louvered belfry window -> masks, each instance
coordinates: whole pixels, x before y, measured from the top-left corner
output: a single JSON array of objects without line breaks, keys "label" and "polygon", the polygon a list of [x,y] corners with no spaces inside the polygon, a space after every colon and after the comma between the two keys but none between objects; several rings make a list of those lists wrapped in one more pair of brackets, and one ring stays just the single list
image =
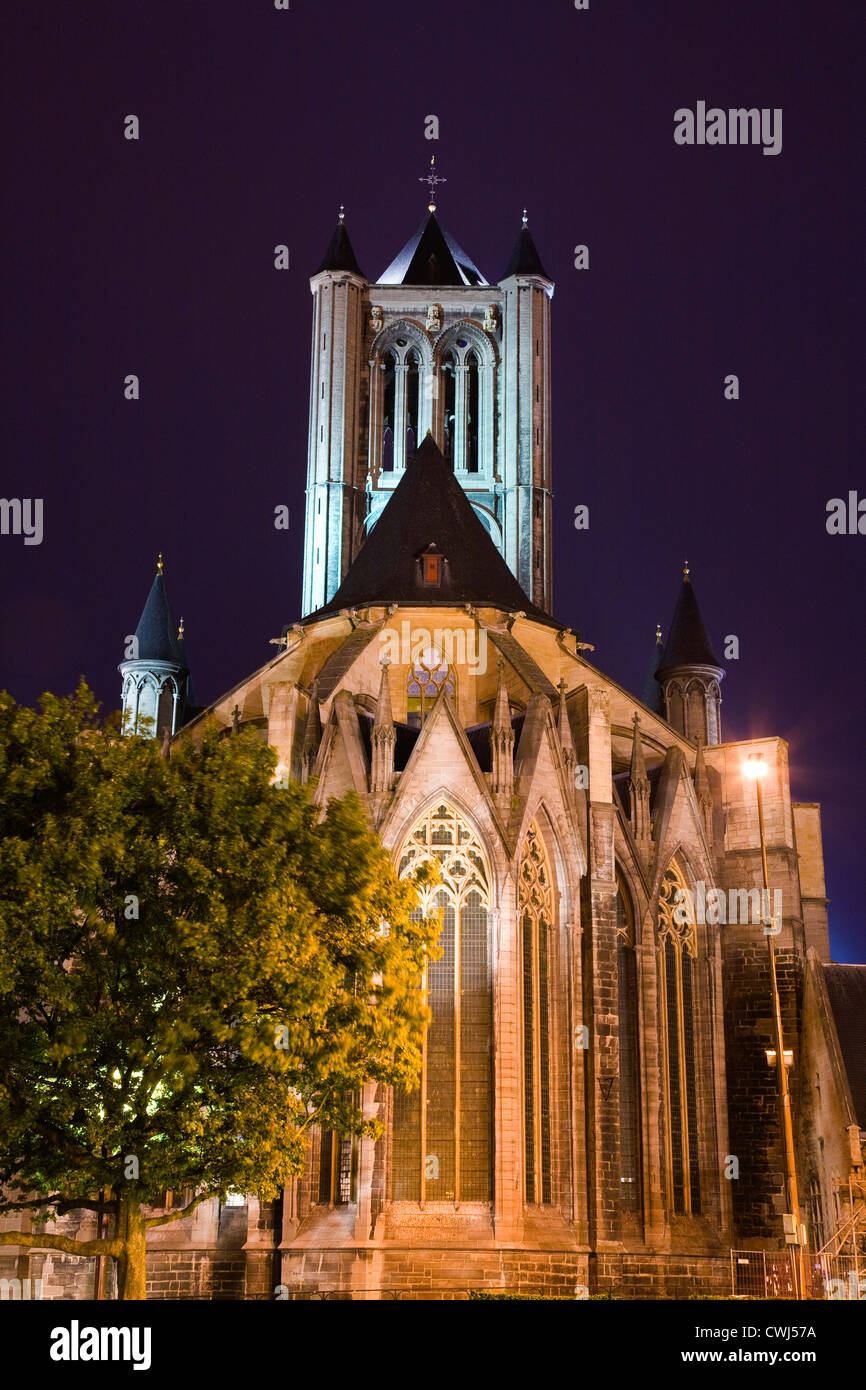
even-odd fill
[{"label": "louvered belfry window", "polygon": [[520,861],[518,906],[521,933],[524,1113],[524,1150],[525,1198],[528,1203],[549,1203],[551,1199],[549,967],[549,936],[553,920],[552,885],[549,861],[537,826],[533,822],[528,829]]},{"label": "louvered belfry window", "polygon": [[642,1172],[640,1114],[639,1025],[634,916],[631,900],[623,882],[617,877],[617,957],[618,981],[620,1147],[621,1210],[626,1228],[636,1224],[642,1209]]},{"label": "louvered belfry window", "polygon": [[676,1213],[699,1214],[701,1209],[699,1165],[694,984],[697,953],[697,933],[685,878],[673,863],[665,873],[660,890],[658,924],[661,1018],[665,1082],[666,1170],[669,1208]]},{"label": "louvered belfry window", "polygon": [[425,986],[432,1019],[425,1036],[420,1091],[395,1093],[392,1154],[392,1200],[491,1201],[493,1176],[492,987],[490,964],[490,876],[487,856],[473,827],[450,803],[442,801],[428,809],[404,841],[398,865],[401,876],[409,875],[424,860],[436,858],[442,878],[421,908],[441,910],[440,958],[427,964]]}]

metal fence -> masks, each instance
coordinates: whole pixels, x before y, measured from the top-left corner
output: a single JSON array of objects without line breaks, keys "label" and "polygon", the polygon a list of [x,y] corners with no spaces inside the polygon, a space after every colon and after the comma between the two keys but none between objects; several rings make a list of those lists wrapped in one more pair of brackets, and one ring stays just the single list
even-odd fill
[{"label": "metal fence", "polygon": [[[772,1252],[740,1250],[731,1250],[731,1288],[733,1296],[775,1299],[797,1299],[796,1255],[795,1247],[785,1251]],[[806,1297],[814,1299],[866,1299],[866,1262],[856,1254],[811,1254],[807,1252],[805,1260]]]}]

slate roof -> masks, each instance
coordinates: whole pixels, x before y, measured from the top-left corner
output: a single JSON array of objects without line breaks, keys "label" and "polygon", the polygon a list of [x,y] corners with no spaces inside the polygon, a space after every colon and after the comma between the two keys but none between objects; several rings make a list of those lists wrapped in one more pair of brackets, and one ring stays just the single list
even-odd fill
[{"label": "slate roof", "polygon": [[455,286],[467,285],[487,286],[488,282],[468,255],[441,225],[433,212],[429,213],[399,254],[378,279],[377,283],[383,285]]},{"label": "slate roof", "polygon": [[544,267],[528,227],[524,225],[516,242],[506,269],[501,277],[501,281],[513,275],[538,276],[551,280]]},{"label": "slate roof", "polygon": [[186,665],[177,646],[176,627],[172,618],[163,575],[157,572],[135,633],[138,643],[138,659],[164,661]]},{"label": "slate roof", "polygon": [[662,646],[657,639],[654,643],[653,652],[640,698],[647,707],[657,714],[663,714],[664,710],[662,696],[661,687],[656,677],[660,666],[663,653]]},{"label": "slate roof", "polygon": [[327,271],[348,271],[364,278],[363,272],[359,267],[345,224],[341,221],[337,225],[321,262],[314,274],[318,274]]},{"label": "slate roof", "polygon": [[[303,620],[307,624],[344,609],[394,603],[423,607],[455,607],[468,603],[493,606],[509,611],[522,610],[531,618],[556,627],[561,626],[530,602],[497,548],[429,433],[407,469],[331,601]],[[433,542],[445,557],[442,582],[435,586],[423,585],[419,556]]]},{"label": "slate roof", "polygon": [[555,704],[558,700],[559,692],[535,660],[518,642],[510,633],[495,632],[488,630],[489,639],[512,666],[531,691],[545,694]]},{"label": "slate roof", "polygon": [[179,660],[187,671],[187,675],[183,706],[183,723],[189,723],[203,706],[200,705],[194,686],[188,658],[186,639],[178,636],[176,642]]},{"label": "slate roof", "polygon": [[[398,772],[404,771],[407,765],[421,731],[420,726],[409,725],[405,723],[394,721],[395,736],[394,769]],[[372,733],[374,722],[374,715],[358,710],[358,718],[362,741],[369,761],[372,759]]]},{"label": "slate roof", "polygon": [[323,703],[329,699],[345,674],[378,633],[378,628],[356,628],[328,657],[319,671],[317,679],[317,690],[319,701]]},{"label": "slate roof", "polygon": [[657,677],[674,667],[694,665],[708,665],[723,669],[715,654],[690,580],[686,578],[682,583],[667,642],[657,672]]},{"label": "slate roof", "polygon": [[866,965],[823,964],[823,969],[827,990],[854,1105],[855,1114],[861,1129],[866,1130]]}]

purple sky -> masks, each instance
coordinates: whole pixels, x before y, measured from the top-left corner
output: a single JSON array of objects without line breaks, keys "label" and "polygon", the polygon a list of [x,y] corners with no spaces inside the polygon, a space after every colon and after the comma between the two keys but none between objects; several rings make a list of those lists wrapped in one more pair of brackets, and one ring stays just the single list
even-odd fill
[{"label": "purple sky", "polygon": [[[134,629],[161,549],[175,615],[183,613],[199,698],[210,700],[273,655],[267,640],[299,616],[311,305],[308,280],[328,241],[341,200],[360,265],[375,279],[421,220],[427,194],[418,182],[433,151],[448,181],[440,195],[440,218],[492,281],[502,273],[526,204],[541,255],[553,277],[555,614],[594,644],[600,669],[639,692],[659,619],[668,630],[685,554],[716,647],[736,633],[742,649],[723,686],[725,736],[778,734],[789,740],[794,796],[822,802],[835,957],[865,959],[863,837],[866,537],[826,534],[826,501],[866,487],[861,461],[864,359],[862,76],[865,13],[850,1],[730,0],[725,5],[594,1],[581,13],[570,0],[413,4],[293,0],[287,13],[262,0],[126,5],[96,0],[86,6],[16,6],[4,22],[5,74],[0,89],[6,160],[2,496],[44,498],[44,543],[0,535],[0,684],[30,703],[46,688],[66,693],[83,673],[109,708],[118,705],[123,636]],[[783,108],[783,149],[675,146],[673,112],[697,104]],[[140,375],[142,400],[123,401],[123,377]],[[292,270],[274,271],[273,246],[289,244]],[[741,400],[723,400],[723,376],[738,373]],[[272,527],[276,504],[291,506],[290,532]],[[590,531],[573,530],[575,504],[590,506]],[[590,246],[589,272],[572,268],[576,243]],[[423,140],[424,116],[439,115],[439,143]],[[123,118],[139,115],[141,140],[123,140]]]}]

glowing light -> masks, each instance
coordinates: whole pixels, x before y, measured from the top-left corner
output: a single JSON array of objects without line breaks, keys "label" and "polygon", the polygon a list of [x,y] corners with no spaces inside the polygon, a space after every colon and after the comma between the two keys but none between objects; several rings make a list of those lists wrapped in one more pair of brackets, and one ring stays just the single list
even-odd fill
[{"label": "glowing light", "polygon": [[766,775],[768,770],[767,765],[762,757],[758,755],[749,755],[746,759],[743,765],[743,772],[745,776],[755,779],[761,778]]}]

